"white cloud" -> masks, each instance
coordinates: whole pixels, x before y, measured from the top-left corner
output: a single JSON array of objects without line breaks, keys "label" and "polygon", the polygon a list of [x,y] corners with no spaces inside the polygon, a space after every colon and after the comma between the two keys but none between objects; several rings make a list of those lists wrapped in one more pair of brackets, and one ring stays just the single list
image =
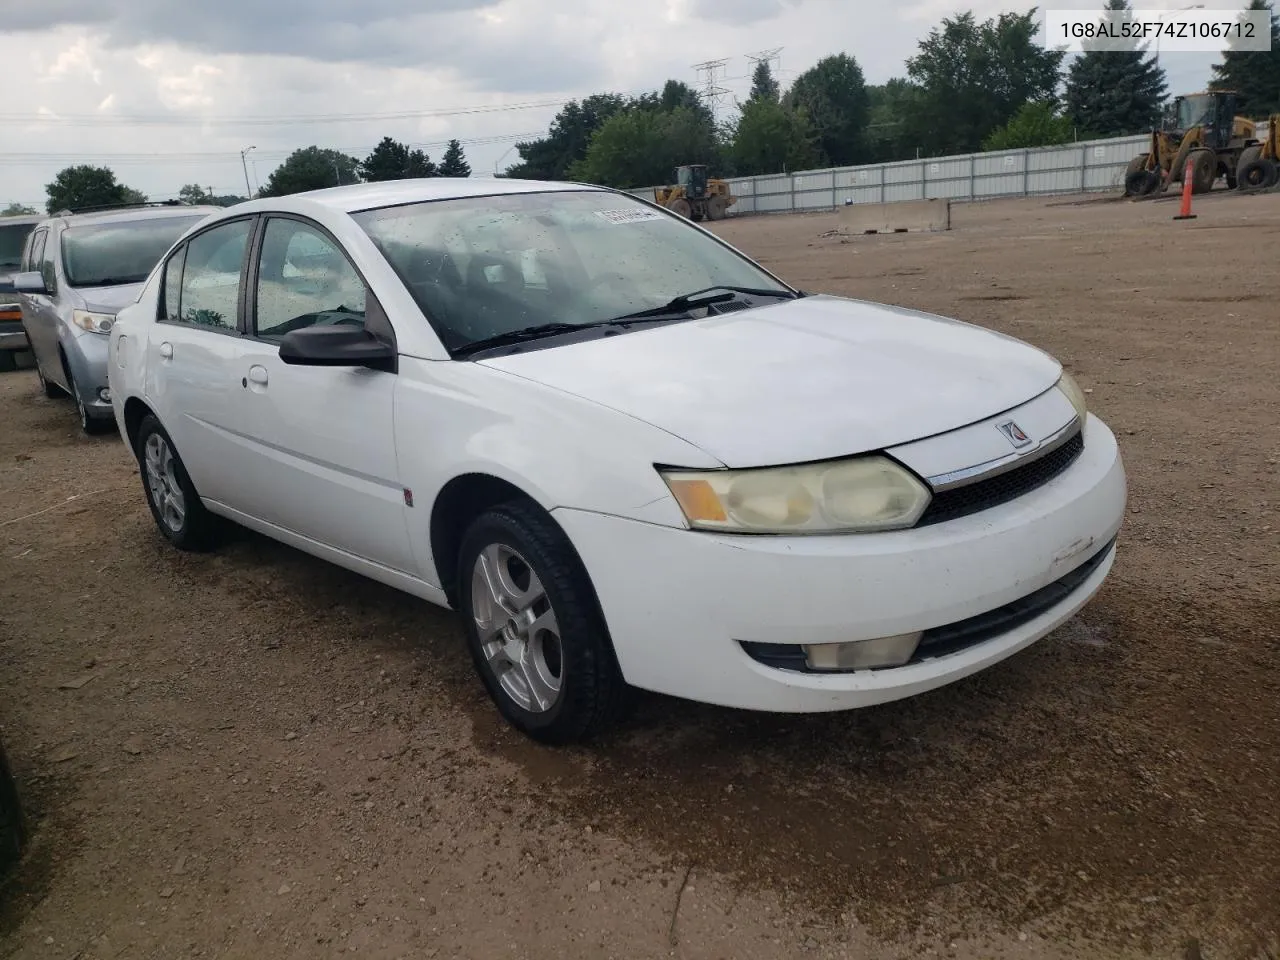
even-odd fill
[{"label": "white cloud", "polygon": [[[0,42],[19,52],[6,72],[6,113],[14,136],[0,152],[0,202],[42,203],[45,183],[70,162],[108,163],[123,181],[157,198],[174,196],[184,183],[198,182],[224,193],[245,190],[239,151],[250,145],[259,181],[293,148],[315,143],[363,154],[385,135],[423,145],[438,160],[445,139],[461,138],[476,173],[489,173],[496,161],[512,162],[514,136],[542,134],[562,101],[602,91],[641,92],[672,78],[696,83],[694,63],[727,57],[723,85],[742,98],[750,85],[750,54],[780,46],[784,84],[824,55],[844,51],[858,58],[870,83],[900,75],[918,40],[942,17],[973,7],[980,17],[1031,6],[984,0],[918,0],[901,4],[854,0],[438,0],[425,4],[411,0],[230,0],[196,5],[165,0],[134,0],[128,5],[89,0],[46,0],[7,6]],[[1054,0],[1054,6],[1099,8],[1103,0]],[[334,122],[297,122],[323,114]],[[1166,56],[1171,75],[1179,64]]]}]

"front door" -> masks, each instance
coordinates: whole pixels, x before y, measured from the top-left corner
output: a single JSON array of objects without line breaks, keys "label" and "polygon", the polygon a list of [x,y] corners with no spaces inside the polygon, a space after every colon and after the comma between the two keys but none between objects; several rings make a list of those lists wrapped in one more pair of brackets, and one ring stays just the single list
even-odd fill
[{"label": "front door", "polygon": [[47,265],[45,255],[50,233],[46,227],[34,232],[21,268],[21,272],[36,272],[41,274],[48,288],[46,294],[22,294],[21,299],[22,320],[29,344],[44,377],[55,384],[66,386],[66,379],[58,354],[56,312],[52,298],[55,291],[56,278]]},{"label": "front door", "polygon": [[287,332],[316,324],[365,325],[366,284],[335,240],[310,222],[278,215],[267,219],[261,235],[255,282],[250,285],[249,334],[243,343],[238,376],[236,431],[252,446],[239,487],[246,512],[259,519],[357,557],[403,573],[419,575],[406,528],[404,490],[399,478],[393,431],[393,394],[398,382],[395,374],[361,367],[312,367],[285,364],[279,357],[279,343]]}]

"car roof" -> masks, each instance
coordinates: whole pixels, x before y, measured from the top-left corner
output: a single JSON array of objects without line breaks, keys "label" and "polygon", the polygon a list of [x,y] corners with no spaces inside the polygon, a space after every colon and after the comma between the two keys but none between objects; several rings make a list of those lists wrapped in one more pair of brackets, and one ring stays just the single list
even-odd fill
[{"label": "car roof", "polygon": [[420,202],[524,193],[572,191],[600,191],[604,189],[593,185],[551,181],[524,180],[496,177],[470,177],[466,178],[432,177],[347,185],[293,194],[277,198],[265,198],[244,202],[232,208],[238,212],[287,208],[296,210],[315,205],[346,213],[352,213],[375,208]]},{"label": "car roof", "polygon": [[20,225],[33,226],[49,218],[45,215],[37,214],[23,214],[17,215],[0,217],[0,227],[11,225]]},{"label": "car roof", "polygon": [[141,207],[123,207],[115,209],[56,215],[49,219],[60,219],[69,225],[88,224],[101,224],[133,221],[143,219],[158,219],[175,217],[205,216],[220,212],[223,208],[211,205],[175,205],[171,206]]}]

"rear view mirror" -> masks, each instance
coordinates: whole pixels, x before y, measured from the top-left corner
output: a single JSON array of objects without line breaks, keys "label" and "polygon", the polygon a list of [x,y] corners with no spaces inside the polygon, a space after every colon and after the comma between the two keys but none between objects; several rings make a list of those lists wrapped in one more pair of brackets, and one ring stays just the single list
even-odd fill
[{"label": "rear view mirror", "polygon": [[345,325],[322,325],[302,328],[291,332],[283,337],[279,350],[280,359],[286,364],[317,366],[362,366],[394,372],[398,355],[395,347],[362,328]]},{"label": "rear view mirror", "polygon": [[48,290],[41,272],[31,271],[18,274],[13,281],[13,287],[16,292],[31,294],[47,294]]}]

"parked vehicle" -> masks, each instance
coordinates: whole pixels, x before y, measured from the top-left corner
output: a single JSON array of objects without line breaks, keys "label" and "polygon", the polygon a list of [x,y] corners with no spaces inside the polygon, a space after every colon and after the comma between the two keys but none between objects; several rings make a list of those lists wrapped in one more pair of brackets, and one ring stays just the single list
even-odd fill
[{"label": "parked vehicle", "polygon": [[796,712],[850,709],[917,694],[977,672],[1023,649],[1077,613],[1111,570],[1126,500],[1126,477],[1115,438],[1059,363],[1038,349],[978,327],[898,308],[797,291],[700,226],[635,196],[581,185],[446,178],[351,186],[241,204],[200,225],[166,255],[135,304],[120,311],[110,334],[110,386],[117,422],[141,469],[144,492],[160,532],[181,549],[208,548],[221,517],[460,613],[477,672],[506,719],[531,736],[556,743],[587,737],[615,719],[631,687],[745,709]]},{"label": "parked vehicle", "polygon": [[22,215],[0,218],[0,372],[9,372],[17,367],[17,354],[29,348],[22,324],[20,304],[13,288],[13,279],[19,268],[25,243],[34,228],[43,218],[38,215]]},{"label": "parked vehicle", "polygon": [[75,401],[82,430],[88,434],[113,429],[106,365],[107,336],[119,308],[134,301],[153,266],[185,230],[220,208],[179,205],[145,205],[59,215],[43,220],[29,235],[13,285],[21,302],[22,322],[46,397],[69,396]]},{"label": "parked vehicle", "polygon": [[0,743],[0,873],[14,864],[20,859],[25,843],[25,831],[24,818],[15,781],[2,743]]}]

